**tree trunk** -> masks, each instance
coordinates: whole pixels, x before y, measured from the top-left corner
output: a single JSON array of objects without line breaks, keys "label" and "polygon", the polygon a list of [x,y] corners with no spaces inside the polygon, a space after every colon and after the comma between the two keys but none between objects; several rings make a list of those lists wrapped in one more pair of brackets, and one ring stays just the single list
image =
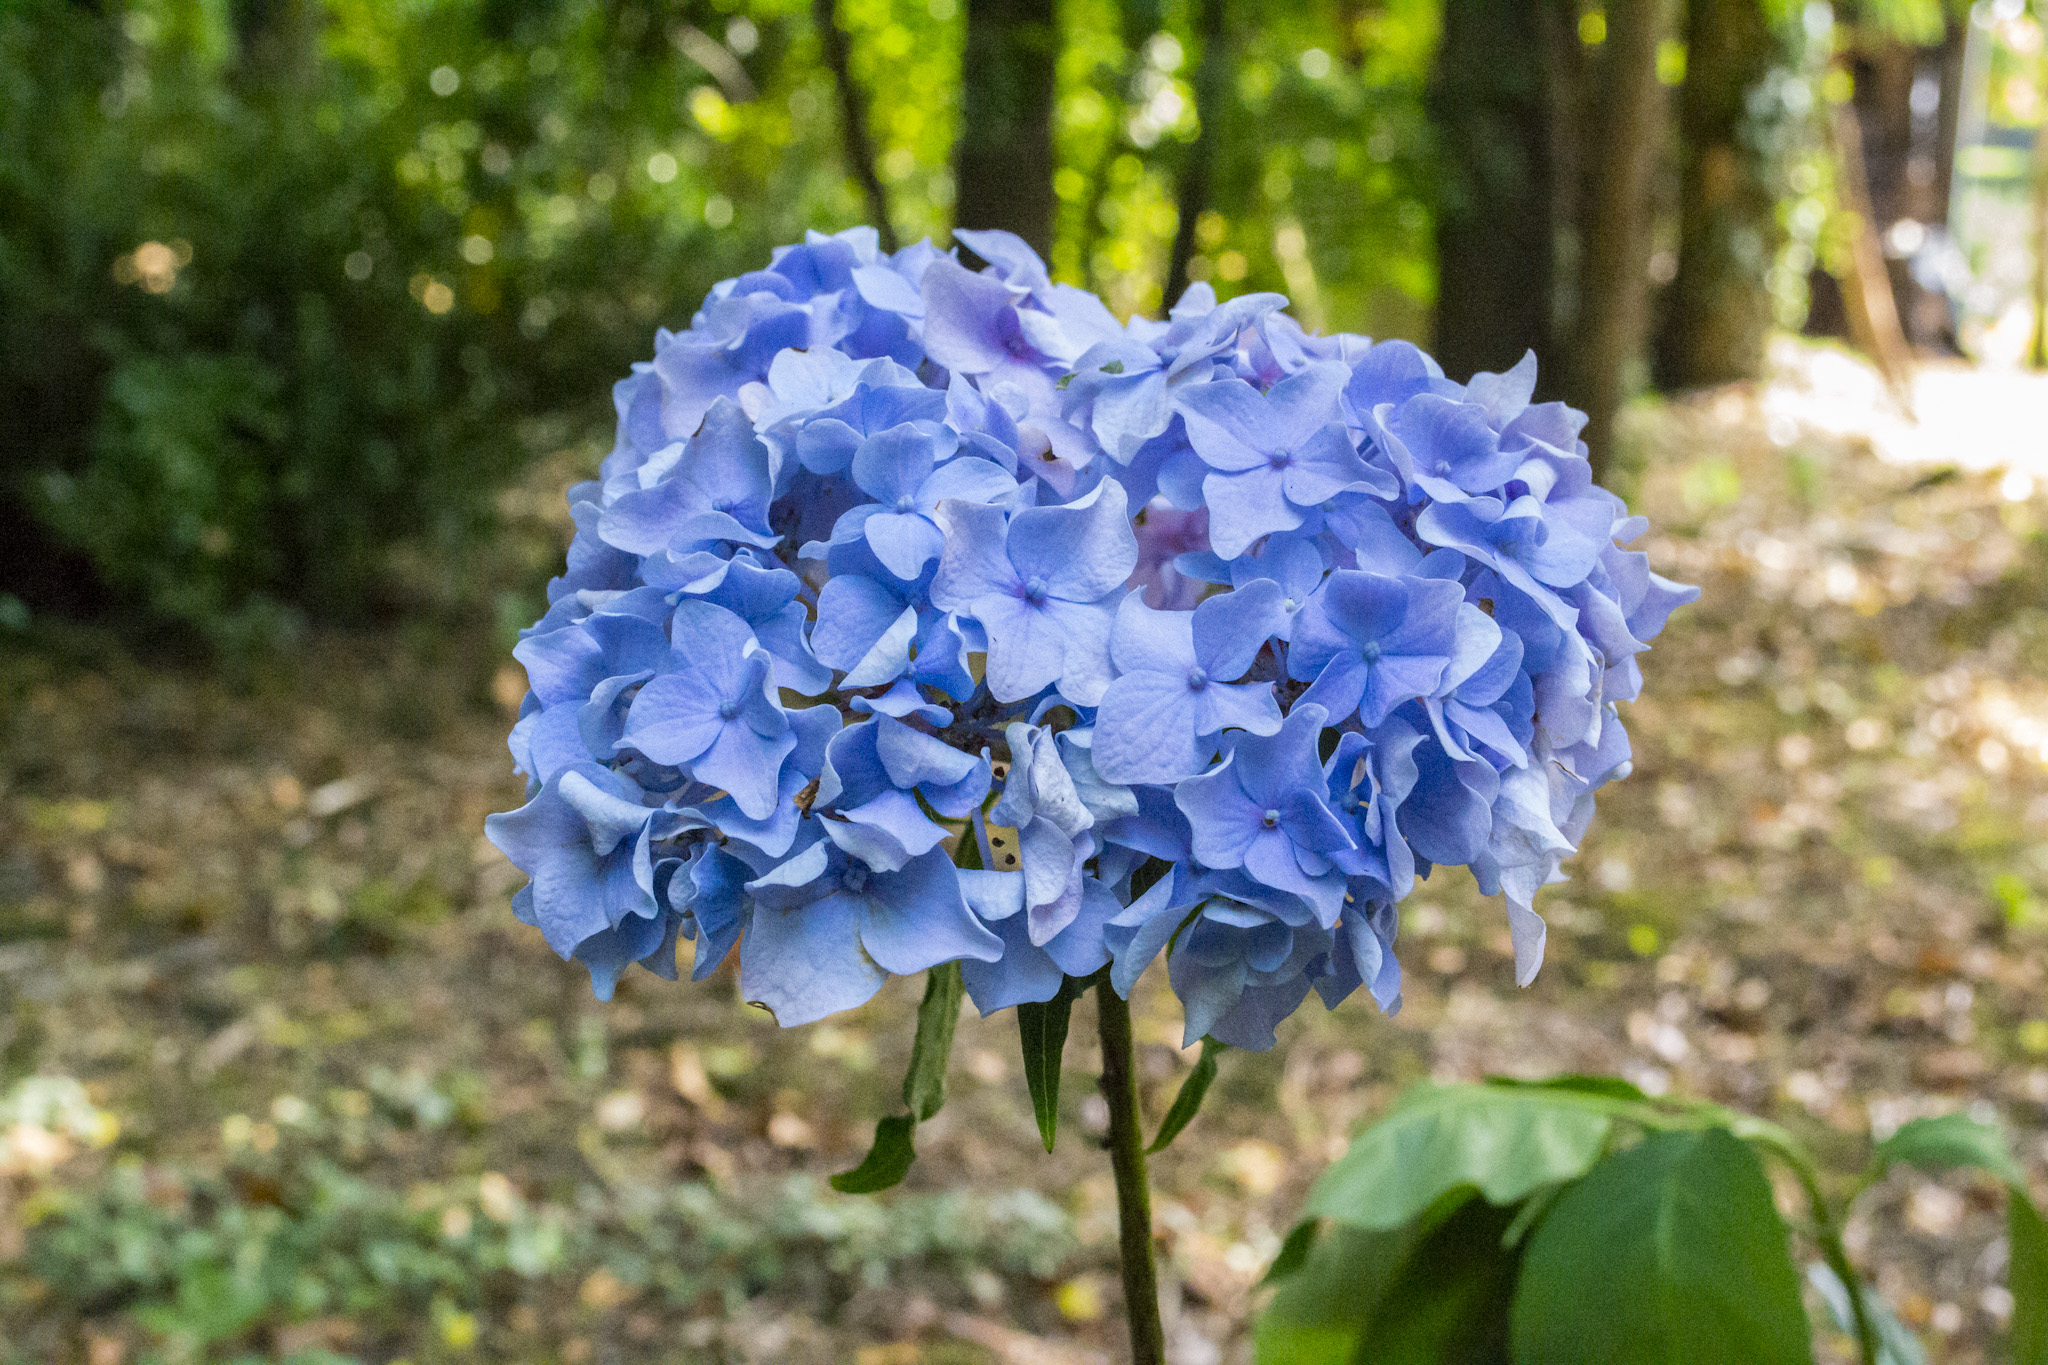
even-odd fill
[{"label": "tree trunk", "polygon": [[955,155],[956,197],[955,224],[978,229],[1007,229],[1027,241],[1042,257],[1050,256],[1055,211],[1053,109],[1059,37],[1054,0],[967,0],[966,41],[962,65],[962,122]]},{"label": "tree trunk", "polygon": [[1679,98],[1681,181],[1679,261],[1655,358],[1659,382],[1666,387],[1694,387],[1757,377],[1773,312],[1766,276],[1781,238],[1767,157],[1756,147],[1749,110],[1750,95],[1769,76],[1775,57],[1774,36],[1761,0],[1688,0],[1686,79]]},{"label": "tree trunk", "polygon": [[1228,0],[1201,0],[1199,23],[1200,52],[1194,82],[1199,127],[1196,140],[1187,148],[1176,194],[1177,226],[1162,303],[1170,307],[1188,286],[1188,265],[1195,251],[1198,218],[1209,207],[1211,196],[1211,163],[1222,147],[1220,127],[1230,92],[1230,76],[1234,61],[1228,22]]},{"label": "tree trunk", "polygon": [[1436,232],[1439,277],[1434,350],[1447,374],[1462,381],[1476,371],[1508,369],[1529,347],[1546,348],[1550,340],[1554,273],[1552,111],[1544,70],[1542,8],[1531,0],[1445,0],[1442,39],[1427,101],[1439,143],[1440,171]]},{"label": "tree trunk", "polygon": [[1666,30],[1667,0],[1638,0],[1608,7],[1606,45],[1599,64],[1600,99],[1592,132],[1602,153],[1593,167],[1584,217],[1579,323],[1574,351],[1573,399],[1589,416],[1583,438],[1589,445],[1596,478],[1603,478],[1609,466],[1615,419],[1623,400],[1628,368],[1639,352],[1647,303],[1651,184],[1660,148],[1664,97],[1657,78],[1657,48]]}]

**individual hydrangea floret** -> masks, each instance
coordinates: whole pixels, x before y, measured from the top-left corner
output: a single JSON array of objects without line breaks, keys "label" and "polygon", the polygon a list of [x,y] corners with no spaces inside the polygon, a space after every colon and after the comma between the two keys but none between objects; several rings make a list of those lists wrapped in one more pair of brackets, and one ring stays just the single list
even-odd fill
[{"label": "individual hydrangea floret", "polygon": [[1184,1007],[1186,1037],[1261,1048],[1312,992],[1329,1008],[1361,990],[1387,1011],[1400,1007],[1399,906],[1438,866],[1463,866],[1506,903],[1519,981],[1534,977],[1546,935],[1534,901],[1580,844],[1599,788],[1631,768],[1619,707],[1641,690],[1640,654],[1694,590],[1659,578],[1635,543],[1648,526],[1592,481],[1578,412],[1536,399],[1536,360],[1459,383],[1410,343],[1304,333],[1272,293],[1223,300],[1194,285],[1161,320],[1117,318],[1005,232],[960,232],[982,269],[926,242],[886,254],[868,229],[780,248],[766,267],[726,281],[614,391],[618,434],[596,477],[569,490],[575,534],[543,615],[514,650],[532,686],[509,740],[527,802],[488,821],[487,834],[530,879],[513,910],[608,997],[630,966],[703,980],[736,959],[739,992],[789,1026],[861,1005],[890,977],[952,964],[983,1013],[1049,1001],[1097,974],[1126,996],[1154,962]]}]

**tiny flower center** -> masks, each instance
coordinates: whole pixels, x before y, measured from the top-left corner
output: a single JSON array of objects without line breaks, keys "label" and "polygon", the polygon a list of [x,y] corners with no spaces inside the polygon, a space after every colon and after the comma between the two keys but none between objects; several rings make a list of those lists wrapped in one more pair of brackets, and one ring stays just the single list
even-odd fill
[{"label": "tiny flower center", "polygon": [[1285,448],[1273,450],[1268,456],[1269,465],[1275,468],[1283,468],[1291,462],[1291,452]]},{"label": "tiny flower center", "polygon": [[1047,597],[1048,586],[1043,575],[1034,575],[1024,584],[1024,600],[1034,606],[1042,605]]},{"label": "tiny flower center", "polygon": [[909,513],[915,510],[915,505],[913,497],[906,493],[898,499],[895,505],[895,511],[899,513]]},{"label": "tiny flower center", "polygon": [[721,702],[718,709],[721,719],[731,720],[738,716],[741,708],[740,702],[735,699],[726,699]]},{"label": "tiny flower center", "polygon": [[729,513],[733,505],[732,499],[721,498],[713,501],[711,505],[714,511],[722,513]]},{"label": "tiny flower center", "polygon": [[1268,829],[1276,828],[1280,819],[1280,812],[1273,808],[1269,808],[1263,812],[1262,823]]},{"label": "tiny flower center", "polygon": [[1198,691],[1204,689],[1208,684],[1210,680],[1205,670],[1199,667],[1195,667],[1188,672],[1187,682],[1190,689]]},{"label": "tiny flower center", "polygon": [[868,880],[868,870],[864,865],[857,863],[850,863],[842,876],[842,884],[847,890],[858,893],[864,890]]},{"label": "tiny flower center", "polygon": [[1364,661],[1369,665],[1377,662],[1381,656],[1381,647],[1375,639],[1364,643],[1361,647],[1361,654]]}]

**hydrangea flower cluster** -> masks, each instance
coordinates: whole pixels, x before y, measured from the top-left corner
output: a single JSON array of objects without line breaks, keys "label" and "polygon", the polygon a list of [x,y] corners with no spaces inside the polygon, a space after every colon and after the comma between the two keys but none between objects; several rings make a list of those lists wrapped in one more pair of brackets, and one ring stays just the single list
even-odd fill
[{"label": "hydrangea flower cluster", "polygon": [[1504,893],[1521,983],[1539,968],[1545,929],[1531,902],[1586,830],[1597,788],[1629,771],[1630,747],[1615,707],[1639,692],[1638,654],[1695,590],[1660,579],[1628,544],[1647,527],[1592,481],[1574,410],[1532,400],[1536,361],[1457,384],[1410,343],[1305,334],[1270,293],[1223,301],[1197,283],[1162,320],[1118,321],[1093,294],[1055,282],[1021,240],[997,231],[956,235],[989,265],[977,272],[925,242],[886,256],[865,228],[778,250],[769,268],[718,284],[685,332],[657,334],[655,356],[617,386],[618,438],[597,479],[570,490],[576,534],[544,615],[514,650],[532,684],[510,742],[530,799],[489,822],[489,836],[531,879],[514,908],[558,953],[584,962],[601,997],[634,962],[673,980],[680,939],[693,939],[699,979],[737,952],[742,993],[793,1026],[862,1004],[892,975],[954,962],[983,1013],[1054,998],[1064,981],[1107,971],[1120,995],[1161,955],[1194,1039],[1262,1049],[1312,989],[1331,1007],[1361,986],[1386,1010],[1399,1005],[1398,905],[1436,865],[1467,865],[1488,894]]}]

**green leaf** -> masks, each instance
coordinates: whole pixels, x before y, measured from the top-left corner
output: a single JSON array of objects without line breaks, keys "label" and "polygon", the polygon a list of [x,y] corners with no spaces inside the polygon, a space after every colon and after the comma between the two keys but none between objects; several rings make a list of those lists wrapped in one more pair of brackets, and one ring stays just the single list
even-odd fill
[{"label": "green leaf", "polygon": [[1485,1084],[1496,1087],[1559,1091],[1597,1096],[1605,1098],[1647,1104],[1650,1098],[1636,1085],[1617,1077],[1569,1073],[1537,1080],[1526,1080],[1508,1077],[1488,1076]]},{"label": "green leaf", "polygon": [[1313,1219],[1305,1219],[1295,1225],[1284,1240],[1271,1265],[1262,1278],[1261,1284],[1273,1284],[1292,1275],[1305,1264],[1321,1230],[1320,1221]]},{"label": "green leaf", "polygon": [[912,1140],[915,1120],[907,1115],[892,1115],[878,1121],[873,1145],[861,1163],[854,1169],[830,1177],[831,1187],[842,1193],[855,1194],[875,1193],[892,1187],[902,1181],[914,1159]]},{"label": "green leaf", "polygon": [[1022,1047],[1025,1075],[1034,1113],[1046,1151],[1053,1151],[1057,1128],[1060,1078],[1063,1056],[1075,994],[1073,978],[1064,978],[1058,994],[1048,1002],[1019,1004],[1016,1010]]},{"label": "green leaf", "polygon": [[[1928,1365],[1923,1344],[1898,1318],[1890,1306],[1868,1283],[1861,1285],[1861,1297],[1878,1339],[1876,1365]],[[1807,1278],[1821,1297],[1838,1329],[1853,1339],[1856,1335],[1854,1312],[1847,1290],[1839,1276],[1824,1262],[1815,1262],[1808,1266]]]},{"label": "green leaf", "polygon": [[1796,1271],[1788,1255],[1788,1234],[1774,1207],[1770,1185],[1753,1151],[1723,1128],[1655,1133],[1631,1149],[1601,1162],[1562,1195],[1530,1238],[1513,1302],[1512,1334],[1517,1365],[1812,1365],[1811,1343]]},{"label": "green leaf", "polygon": [[2008,1288],[2014,1299],[2009,1356],[2015,1365],[2048,1365],[2048,1227],[2021,1185],[2011,1188],[2008,1212],[2009,1242]]},{"label": "green leaf", "polygon": [[[1418,1237],[1414,1229],[1372,1230],[1332,1224],[1304,1250],[1301,1261],[1285,1279],[1253,1328],[1255,1365],[1345,1365],[1352,1360],[1373,1310]],[[1296,1228],[1314,1230],[1320,1225],[1309,1220]]]},{"label": "green leaf", "polygon": [[1195,1117],[1206,1094],[1217,1073],[1217,1056],[1228,1046],[1211,1038],[1204,1038],[1200,1056],[1193,1070],[1179,1090],[1147,1152],[1152,1155],[1164,1150]]},{"label": "green leaf", "polygon": [[1878,1175],[1894,1164],[1904,1163],[1931,1174],[1963,1168],[1979,1170],[2008,1184],[2024,1188],[2025,1176],[2010,1153],[2004,1132],[1996,1125],[1979,1122],[1962,1112],[1915,1120],[1906,1123],[1873,1149],[1872,1162]]},{"label": "green leaf", "polygon": [[1255,1329],[1255,1360],[1261,1365],[1440,1365],[1508,1365],[1508,1309],[1518,1257],[1502,1244],[1502,1235],[1515,1210],[1494,1207],[1464,1191],[1446,1197],[1413,1224],[1391,1231],[1336,1225],[1315,1243],[1299,1271],[1285,1280]]},{"label": "green leaf", "polygon": [[1446,1192],[1466,1185],[1476,1188],[1493,1205],[1514,1204],[1539,1186],[1575,1179],[1591,1168],[1603,1150],[1614,1122],[1608,1113],[1560,1093],[1532,1088],[1469,1085],[1418,1088],[1390,1116],[1366,1130],[1314,1185],[1303,1216],[1326,1216],[1358,1226],[1388,1229],[1407,1223]]},{"label": "green leaf", "polygon": [[949,962],[929,970],[926,991],[918,1011],[916,1030],[910,1065],[903,1084],[903,1097],[913,1119],[921,1123],[933,1117],[944,1104],[946,1068],[959,1016],[964,989],[959,963]]}]

